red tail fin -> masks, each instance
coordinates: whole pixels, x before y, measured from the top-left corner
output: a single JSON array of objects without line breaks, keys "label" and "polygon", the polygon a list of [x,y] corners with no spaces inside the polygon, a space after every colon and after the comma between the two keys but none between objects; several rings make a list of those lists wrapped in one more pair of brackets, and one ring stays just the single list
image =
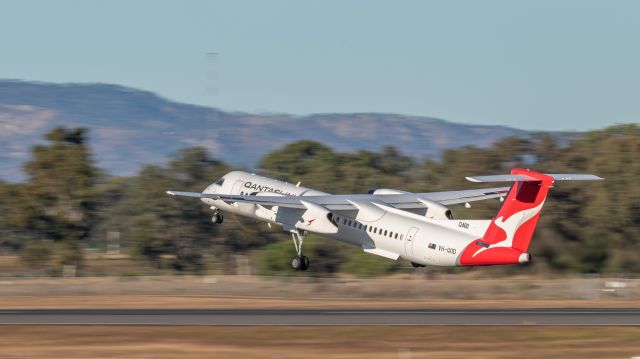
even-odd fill
[{"label": "red tail fin", "polygon": [[464,251],[460,259],[461,265],[483,265],[516,263],[528,261],[529,257],[526,253],[548,192],[554,181],[553,177],[543,174],[523,169],[513,169],[510,174],[517,175],[524,175],[533,180],[516,180],[512,187],[496,217],[489,226],[482,239],[470,244]]},{"label": "red tail fin", "polygon": [[503,242],[507,242],[508,246],[519,250],[525,252],[528,248],[543,205],[547,196],[549,189],[553,184],[553,178],[544,174],[522,169],[512,169],[511,174],[522,174],[536,179],[536,181],[516,181],[513,185],[503,205],[487,230],[483,237],[483,242],[490,244],[495,244]]}]

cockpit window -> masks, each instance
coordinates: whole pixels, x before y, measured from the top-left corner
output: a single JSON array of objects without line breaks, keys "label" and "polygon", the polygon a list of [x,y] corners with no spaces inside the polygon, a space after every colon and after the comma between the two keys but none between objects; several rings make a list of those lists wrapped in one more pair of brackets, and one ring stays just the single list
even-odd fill
[{"label": "cockpit window", "polygon": [[215,182],[216,185],[221,186],[222,186],[224,182],[224,178],[221,178]]}]

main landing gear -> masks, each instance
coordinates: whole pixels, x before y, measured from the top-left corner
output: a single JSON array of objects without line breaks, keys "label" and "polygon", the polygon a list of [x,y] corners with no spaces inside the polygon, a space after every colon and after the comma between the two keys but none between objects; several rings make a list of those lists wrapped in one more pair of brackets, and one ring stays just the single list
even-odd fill
[{"label": "main landing gear", "polygon": [[294,256],[291,261],[291,265],[294,270],[304,271],[308,269],[310,265],[309,259],[302,254],[302,246],[306,232],[301,230],[292,231],[292,237],[296,251],[297,255]]},{"label": "main landing gear", "polygon": [[215,224],[222,224],[224,219],[223,215],[218,211],[215,211],[212,217],[212,222]]}]

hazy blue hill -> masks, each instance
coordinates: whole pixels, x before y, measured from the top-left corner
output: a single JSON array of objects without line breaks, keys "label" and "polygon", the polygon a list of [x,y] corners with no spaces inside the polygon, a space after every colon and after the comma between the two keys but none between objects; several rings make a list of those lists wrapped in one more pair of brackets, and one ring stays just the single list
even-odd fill
[{"label": "hazy blue hill", "polygon": [[282,114],[253,114],[224,112],[216,109],[173,102],[146,91],[108,84],[57,84],[28,82],[0,79],[0,178],[14,180],[19,178],[20,165],[29,155],[29,148],[38,142],[42,134],[52,127],[61,125],[86,127],[90,129],[91,142],[98,165],[115,174],[132,174],[143,164],[164,162],[170,154],[183,147],[198,145],[206,146],[215,155],[233,164],[251,167],[264,154],[294,140],[310,139],[324,143],[339,150],[378,149],[384,145],[394,145],[407,154],[417,157],[438,155],[442,149],[467,145],[486,146],[505,136],[527,136],[528,132],[507,127],[458,124],[433,118],[373,113],[339,114],[315,114],[307,116],[293,116]]}]

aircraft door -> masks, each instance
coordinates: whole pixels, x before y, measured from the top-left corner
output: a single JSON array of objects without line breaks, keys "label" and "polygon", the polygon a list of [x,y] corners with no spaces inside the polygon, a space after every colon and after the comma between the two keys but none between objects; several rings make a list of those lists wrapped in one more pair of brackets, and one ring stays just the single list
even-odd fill
[{"label": "aircraft door", "polygon": [[243,189],[244,181],[238,180],[237,180],[234,185],[232,189],[232,193],[230,194],[240,194]]},{"label": "aircraft door", "polygon": [[411,227],[408,231],[405,237],[405,255],[411,257],[413,256],[413,246],[418,229],[417,227]]}]

